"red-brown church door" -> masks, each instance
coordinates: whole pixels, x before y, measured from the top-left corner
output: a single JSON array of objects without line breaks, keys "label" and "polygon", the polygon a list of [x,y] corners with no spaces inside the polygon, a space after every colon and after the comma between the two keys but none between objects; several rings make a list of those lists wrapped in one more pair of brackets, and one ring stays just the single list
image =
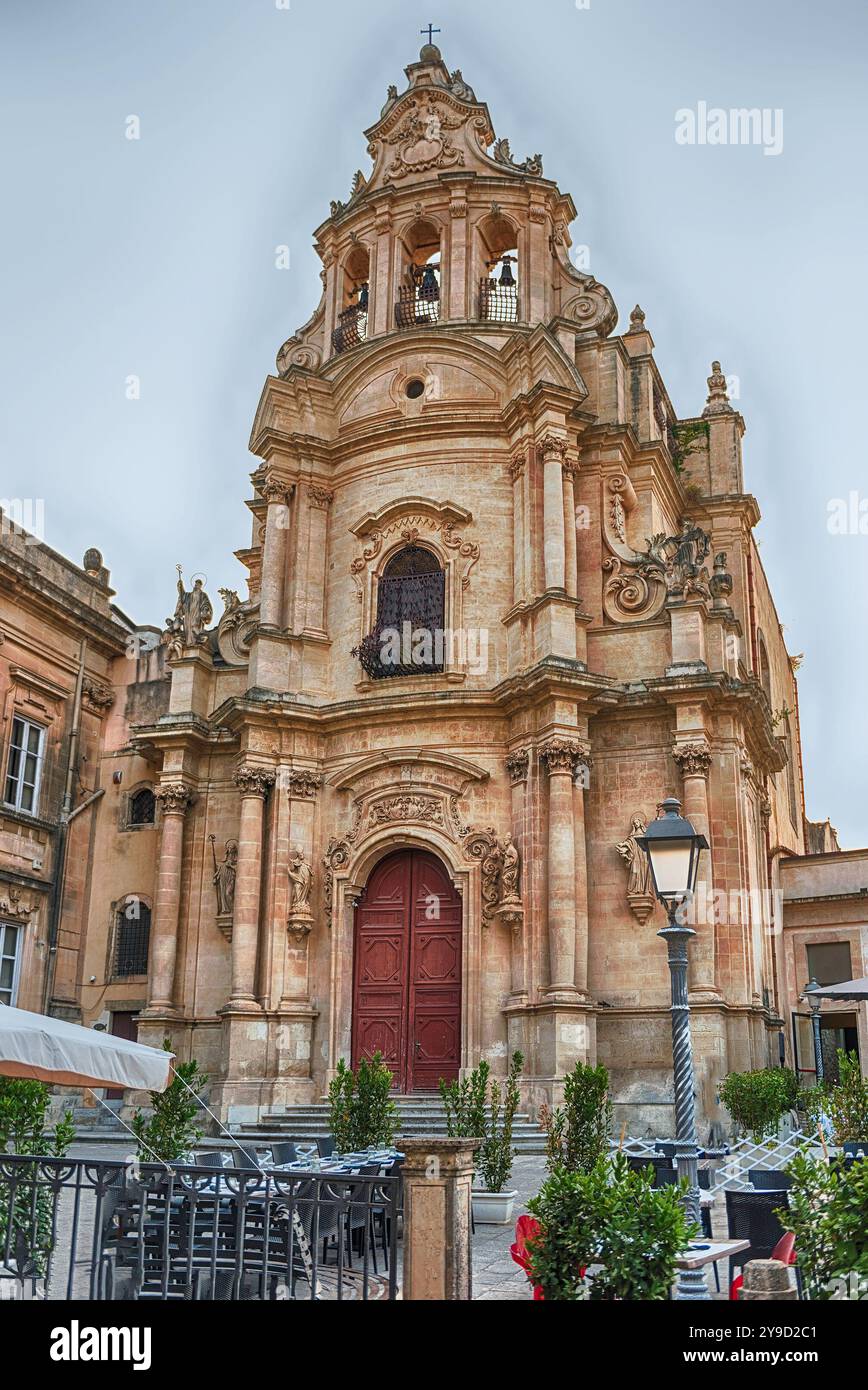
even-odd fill
[{"label": "red-brown church door", "polygon": [[353,1063],[379,1050],[393,1073],[395,1086],[401,1091],[436,1090],[440,1076],[447,1080],[457,1077],[460,1064],[461,962],[461,901],[441,861],[424,851],[403,851],[388,856],[374,868],[356,911],[354,966]]}]

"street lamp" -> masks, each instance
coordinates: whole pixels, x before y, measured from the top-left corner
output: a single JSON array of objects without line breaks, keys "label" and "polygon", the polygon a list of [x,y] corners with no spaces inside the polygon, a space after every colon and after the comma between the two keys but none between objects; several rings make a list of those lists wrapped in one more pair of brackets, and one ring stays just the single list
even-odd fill
[{"label": "street lamp", "polygon": [[811,1013],[811,1017],[817,1084],[821,1086],[824,1082],[824,1064],[822,1052],[821,1032],[820,1023],[821,999],[813,991],[820,989],[815,977],[812,977],[810,981],[805,987],[803,997],[808,1003]]},{"label": "street lamp", "polygon": [[[657,934],[667,942],[671,985],[671,1009],[675,1103],[675,1152],[679,1179],[686,1178],[688,1185],[684,1208],[688,1219],[699,1226],[701,1212],[698,1179],[698,1147],[695,1106],[695,1085],[687,985],[688,941],[696,934],[686,923],[681,908],[691,901],[695,891],[700,852],[709,847],[704,835],[697,833],[690,822],[681,816],[681,803],[673,796],[662,803],[663,814],[648,825],[645,835],[637,838],[637,842],[647,854],[655,893],[667,911],[668,925]],[[704,1269],[679,1270],[676,1297],[683,1300],[706,1300],[710,1298]]]}]

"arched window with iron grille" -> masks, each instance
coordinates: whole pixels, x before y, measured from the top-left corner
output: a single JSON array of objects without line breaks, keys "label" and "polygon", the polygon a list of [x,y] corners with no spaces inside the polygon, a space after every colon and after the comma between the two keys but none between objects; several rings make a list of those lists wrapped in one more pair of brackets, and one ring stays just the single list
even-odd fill
[{"label": "arched window with iron grille", "polygon": [[147,975],[151,918],[151,908],[139,898],[133,896],[124,900],[116,915],[114,962],[114,978],[120,978]]},{"label": "arched window with iron grille", "polygon": [[373,630],[354,651],[369,677],[373,679],[441,672],[445,663],[445,572],[434,553],[421,546],[409,545],[393,556],[378,579],[376,624]]},{"label": "arched window with iron grille", "polygon": [[148,826],[155,824],[155,797],[152,787],[141,787],[130,793],[128,804],[128,812],[127,823],[129,827]]}]

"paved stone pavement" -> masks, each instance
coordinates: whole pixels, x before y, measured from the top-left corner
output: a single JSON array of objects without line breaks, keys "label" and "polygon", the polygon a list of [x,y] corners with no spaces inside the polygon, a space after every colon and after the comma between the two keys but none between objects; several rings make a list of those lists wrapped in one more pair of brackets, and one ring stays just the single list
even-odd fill
[{"label": "paved stone pavement", "polygon": [[526,1203],[539,1189],[545,1178],[545,1161],[542,1155],[518,1155],[514,1160],[511,1186],[518,1192],[511,1221],[508,1226],[477,1225],[473,1240],[473,1300],[532,1300],[532,1290],[525,1274],[511,1259],[509,1248],[514,1239],[515,1221],[526,1209]]}]

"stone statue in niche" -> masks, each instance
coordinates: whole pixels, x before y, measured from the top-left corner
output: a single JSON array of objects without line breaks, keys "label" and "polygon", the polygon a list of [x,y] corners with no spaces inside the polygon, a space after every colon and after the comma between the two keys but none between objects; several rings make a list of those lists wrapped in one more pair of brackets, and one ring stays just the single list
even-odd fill
[{"label": "stone statue in niche", "polygon": [[217,908],[217,924],[228,940],[231,940],[237,871],[238,846],[236,840],[230,839],[225,842],[223,861],[218,863],[215,848],[215,838],[212,834],[209,838],[211,844],[213,864],[213,881],[215,889]]},{"label": "stone statue in niche", "polygon": [[637,842],[638,838],[645,835],[647,828],[645,818],[640,814],[635,814],[632,818],[629,832],[626,838],[616,846],[616,850],[628,868],[627,897],[629,905],[640,924],[644,924],[650,914],[654,904],[654,896],[651,884],[650,867],[647,855]]},{"label": "stone statue in niche", "polygon": [[519,882],[521,862],[519,851],[513,840],[511,835],[507,835],[502,848],[501,877],[501,905],[512,905],[520,902],[519,889]]},{"label": "stone statue in niche", "polygon": [[287,872],[291,887],[291,899],[287,927],[299,946],[311,930],[313,917],[310,902],[313,880],[313,869],[306,859],[302,848],[298,845],[288,864]]},{"label": "stone statue in niche", "polygon": [[312,868],[305,859],[302,849],[298,847],[291,859],[288,868],[288,874],[292,887],[292,895],[290,911],[294,915],[311,915],[310,900],[313,876]]}]

